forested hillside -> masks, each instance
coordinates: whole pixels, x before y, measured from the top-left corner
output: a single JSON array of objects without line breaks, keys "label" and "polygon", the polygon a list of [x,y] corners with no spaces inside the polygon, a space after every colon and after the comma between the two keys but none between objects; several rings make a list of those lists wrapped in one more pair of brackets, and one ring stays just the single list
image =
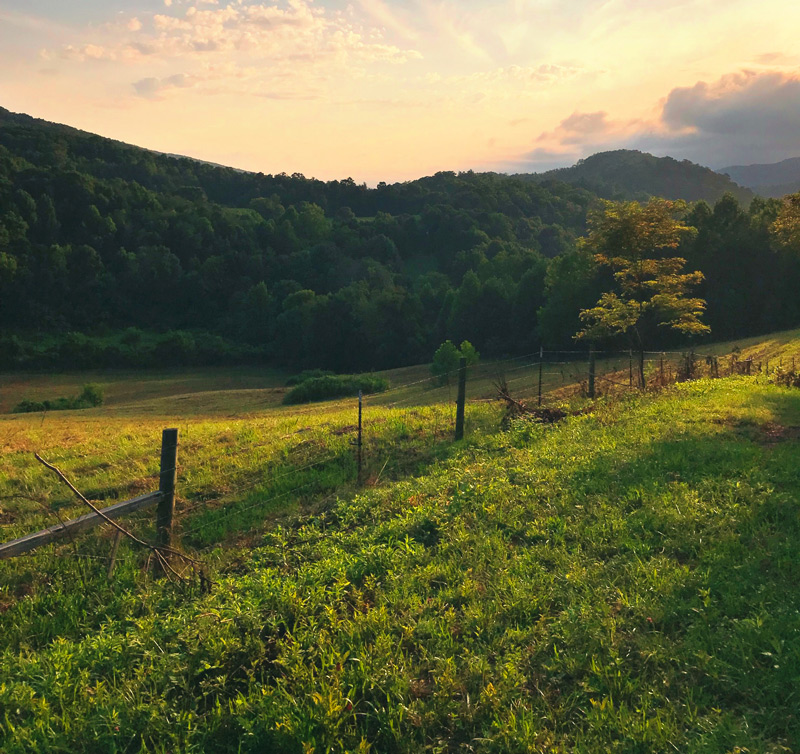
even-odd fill
[{"label": "forested hillside", "polygon": [[[370,189],[351,180],[325,182],[304,177],[247,173],[140,149],[62,126],[0,111],[0,319],[2,368],[212,363],[250,360],[347,370],[384,368],[428,360],[443,339],[469,339],[486,355],[527,352],[544,345],[569,345],[578,325],[578,310],[595,302],[604,285],[590,256],[576,249],[575,241],[584,232],[587,212],[599,199],[590,190],[551,180],[544,184],[498,174],[442,173],[415,181]],[[700,233],[680,252],[706,276],[707,319],[715,336],[732,337],[795,325],[800,318],[798,259],[773,247],[767,230],[779,203],[754,200],[747,210],[728,194],[713,207],[700,202],[688,216]]]},{"label": "forested hillside", "polygon": [[542,183],[548,183],[553,180],[565,182],[588,189],[608,199],[621,200],[642,200],[655,196],[676,200],[716,202],[726,193],[731,193],[740,202],[747,205],[754,196],[752,191],[734,183],[736,175],[726,176],[686,160],[679,161],[671,157],[660,157],[634,150],[622,149],[599,153],[580,161],[574,167],[552,170],[544,173],[519,176]]},{"label": "forested hillside", "polygon": [[780,197],[800,190],[800,158],[791,158],[777,163],[765,164],[740,165],[723,168],[719,172],[728,175],[739,184],[750,188],[761,196],[770,197]]}]

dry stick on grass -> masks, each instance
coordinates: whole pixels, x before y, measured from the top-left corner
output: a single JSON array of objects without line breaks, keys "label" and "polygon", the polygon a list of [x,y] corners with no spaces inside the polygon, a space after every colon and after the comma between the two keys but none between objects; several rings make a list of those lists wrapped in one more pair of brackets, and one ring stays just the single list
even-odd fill
[{"label": "dry stick on grass", "polygon": [[166,574],[172,574],[179,580],[185,583],[186,579],[174,569],[165,556],[165,553],[175,555],[193,565],[199,565],[198,561],[178,551],[171,548],[153,545],[140,539],[105,514],[86,498],[66,477],[60,469],[43,459],[38,453],[34,453],[36,460],[55,473],[73,492],[82,502],[107,523],[113,526],[119,532],[136,543],[150,550]]}]

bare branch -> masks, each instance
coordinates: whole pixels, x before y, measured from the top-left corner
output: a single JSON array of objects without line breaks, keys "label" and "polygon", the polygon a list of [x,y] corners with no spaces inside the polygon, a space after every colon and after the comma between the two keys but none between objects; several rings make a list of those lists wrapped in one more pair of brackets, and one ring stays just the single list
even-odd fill
[{"label": "bare branch", "polygon": [[176,578],[185,583],[184,577],[176,571],[165,556],[165,554],[172,554],[193,565],[199,565],[198,561],[172,548],[153,545],[139,538],[112,519],[106,515],[83,495],[67,478],[61,470],[41,457],[38,453],[34,453],[36,460],[53,472],[64,482],[77,497],[97,515],[113,527],[122,535],[127,537],[144,548],[149,549],[165,572],[173,574]]}]

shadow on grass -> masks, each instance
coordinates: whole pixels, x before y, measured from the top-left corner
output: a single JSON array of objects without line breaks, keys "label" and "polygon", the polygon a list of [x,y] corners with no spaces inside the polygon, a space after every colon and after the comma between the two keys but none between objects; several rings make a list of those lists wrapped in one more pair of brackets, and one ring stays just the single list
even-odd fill
[{"label": "shadow on grass", "polygon": [[[583,466],[567,483],[572,498],[585,498],[588,517],[575,520],[581,547],[592,541],[592,516],[603,518],[616,506],[621,533],[610,548],[599,541],[589,547],[607,566],[606,578],[619,579],[623,591],[627,572],[650,573],[651,590],[635,597],[648,616],[638,635],[627,635],[636,656],[651,653],[652,666],[641,665],[642,675],[661,673],[667,694],[693,709],[696,722],[687,736],[688,750],[701,752],[733,751],[737,747],[780,746],[769,751],[800,750],[800,470],[800,445],[794,432],[779,431],[800,424],[800,391],[775,391],[753,397],[773,416],[766,424],[719,424],[718,432],[701,431],[652,441],[633,460],[619,462],[611,453],[598,455],[590,466]],[[646,709],[649,703],[635,692],[614,700],[633,709]],[[588,727],[610,724],[594,706],[584,708]],[[627,588],[639,588],[632,579]]]}]

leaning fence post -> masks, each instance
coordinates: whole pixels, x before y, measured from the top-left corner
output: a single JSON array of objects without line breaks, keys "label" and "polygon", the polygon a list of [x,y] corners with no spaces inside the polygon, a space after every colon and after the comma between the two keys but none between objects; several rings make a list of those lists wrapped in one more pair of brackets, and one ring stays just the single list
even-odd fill
[{"label": "leaning fence post", "polygon": [[542,388],[543,366],[543,346],[540,346],[539,360],[538,379],[538,405],[541,406],[542,404]]},{"label": "leaning fence post", "polygon": [[458,379],[459,377],[458,388],[458,392],[456,416],[455,437],[456,441],[463,439],[464,435],[465,406],[466,394],[466,375],[467,361],[463,356],[460,360]]},{"label": "leaning fence post", "polygon": [[595,397],[595,378],[596,358],[594,344],[590,345],[589,358],[588,388],[588,394],[589,398],[594,399]]},{"label": "leaning fence post", "polygon": [[357,448],[357,460],[358,468],[357,483],[360,487],[362,483],[362,413],[363,395],[362,390],[359,390],[358,397],[358,425]]},{"label": "leaning fence post", "polygon": [[157,537],[159,545],[167,547],[171,546],[177,469],[178,428],[171,428],[162,430],[162,437],[159,490],[162,494],[157,511]]}]

